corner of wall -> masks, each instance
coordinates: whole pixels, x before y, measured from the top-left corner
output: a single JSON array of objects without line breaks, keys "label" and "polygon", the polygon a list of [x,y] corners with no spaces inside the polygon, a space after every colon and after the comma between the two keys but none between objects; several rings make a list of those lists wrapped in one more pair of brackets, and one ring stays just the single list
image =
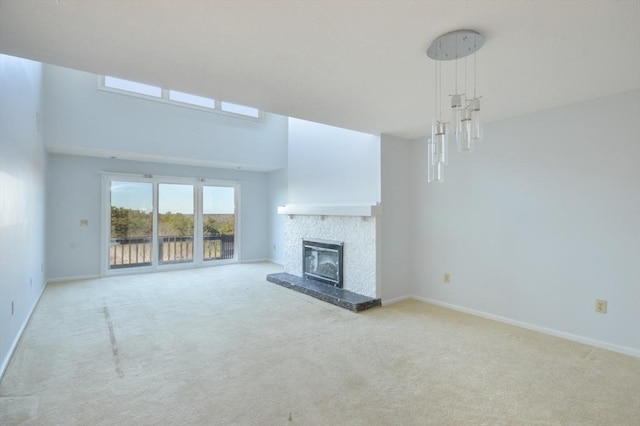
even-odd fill
[{"label": "corner of wall", "polygon": [[0,304],[0,373],[4,371],[44,288],[40,283],[45,283],[46,187],[47,156],[44,146],[42,106],[42,64],[33,61],[0,54],[0,191],[3,195],[0,214],[2,221],[0,233],[0,295],[3,301],[12,302]]}]

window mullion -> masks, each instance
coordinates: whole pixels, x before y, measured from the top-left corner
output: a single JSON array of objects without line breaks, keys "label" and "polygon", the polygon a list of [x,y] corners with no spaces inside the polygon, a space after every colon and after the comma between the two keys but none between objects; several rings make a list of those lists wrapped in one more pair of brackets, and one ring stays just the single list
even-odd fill
[{"label": "window mullion", "polygon": [[154,271],[157,270],[159,263],[159,251],[158,224],[158,182],[154,178],[153,187],[153,222],[152,231],[152,253],[153,257],[152,262],[152,267]]},{"label": "window mullion", "polygon": [[203,263],[203,253],[204,249],[203,234],[203,225],[204,221],[203,216],[203,197],[202,195],[203,189],[202,179],[199,179],[197,183],[194,185],[195,193],[194,224],[195,228],[194,233],[194,262],[199,265]]}]

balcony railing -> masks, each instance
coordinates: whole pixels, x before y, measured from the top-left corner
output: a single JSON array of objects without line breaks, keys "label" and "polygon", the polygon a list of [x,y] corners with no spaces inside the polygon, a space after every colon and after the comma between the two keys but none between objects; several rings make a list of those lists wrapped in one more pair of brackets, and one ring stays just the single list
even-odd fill
[{"label": "balcony railing", "polygon": [[193,236],[158,236],[159,256],[159,264],[193,262]]},{"label": "balcony railing", "polygon": [[132,267],[137,266],[148,266],[152,264],[152,237],[142,237],[140,238],[116,238],[110,240],[109,255],[109,262],[110,269],[115,269]]},{"label": "balcony railing", "polygon": [[[152,262],[152,237],[141,237],[139,238],[115,238],[110,240],[109,255],[110,269],[116,269],[143,266],[150,266]],[[160,264],[184,263],[193,261],[193,236],[160,236],[158,240],[158,260]],[[203,236],[203,261],[229,259],[234,259],[234,235]]]},{"label": "balcony railing", "polygon": [[234,259],[234,235],[216,235],[214,236],[204,236],[204,241],[203,260],[207,261],[210,260]]}]

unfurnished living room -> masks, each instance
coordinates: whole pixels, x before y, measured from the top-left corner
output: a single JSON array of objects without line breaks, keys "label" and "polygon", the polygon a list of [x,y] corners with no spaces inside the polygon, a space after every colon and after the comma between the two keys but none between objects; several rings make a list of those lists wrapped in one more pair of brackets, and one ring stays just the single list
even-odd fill
[{"label": "unfurnished living room", "polygon": [[640,425],[640,0],[546,1],[146,1],[0,0],[0,425]]}]

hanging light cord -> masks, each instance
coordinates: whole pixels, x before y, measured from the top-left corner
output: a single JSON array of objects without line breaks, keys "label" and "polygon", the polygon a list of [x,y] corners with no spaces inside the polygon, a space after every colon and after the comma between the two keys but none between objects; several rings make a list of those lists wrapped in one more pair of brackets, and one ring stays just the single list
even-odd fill
[{"label": "hanging light cord", "polygon": [[477,82],[476,73],[477,68],[476,65],[476,54],[474,51],[473,56],[474,65],[473,63],[474,70],[474,100],[477,96],[476,95],[476,80]]},{"label": "hanging light cord", "polygon": [[439,111],[439,121],[442,122],[442,104],[441,106],[442,98],[442,87],[441,78],[442,80],[441,62],[438,62],[438,66],[439,70],[438,74],[439,82],[439,102],[440,106]]},{"label": "hanging light cord", "polygon": [[454,95],[458,95],[458,62],[456,58],[455,63],[455,90]]},{"label": "hanging light cord", "polygon": [[467,78],[468,80],[467,73],[467,57],[465,57],[464,61],[464,75],[465,73],[464,81],[465,79],[464,87],[465,97],[467,97]]},{"label": "hanging light cord", "polygon": [[435,110],[435,116],[437,119],[438,115],[438,62],[434,60],[435,67],[434,90]]},{"label": "hanging light cord", "polygon": [[458,36],[456,36],[456,49],[454,63],[455,61],[455,90],[454,95],[458,95]]}]

